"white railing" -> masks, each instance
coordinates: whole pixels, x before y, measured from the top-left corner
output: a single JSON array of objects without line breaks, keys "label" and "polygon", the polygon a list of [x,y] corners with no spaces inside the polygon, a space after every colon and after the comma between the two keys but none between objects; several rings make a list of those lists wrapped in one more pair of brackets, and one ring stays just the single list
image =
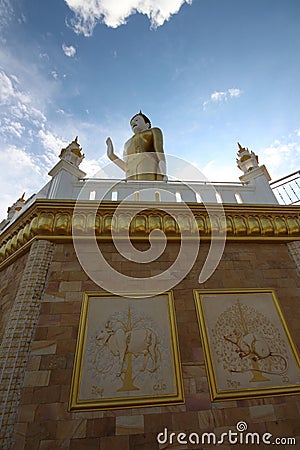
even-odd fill
[{"label": "white railing", "polygon": [[[182,182],[180,181],[132,181],[118,180],[96,179],[83,179],[74,184],[73,189],[73,198],[84,200],[98,200],[115,201],[168,202],[225,203],[231,203],[235,204],[246,203],[272,203],[265,198],[262,194],[257,192],[255,186],[241,183],[224,183],[201,181]],[[276,199],[273,203],[276,203]]]},{"label": "white railing", "polygon": [[297,171],[290,174],[271,183],[270,182],[270,186],[274,193],[280,204],[292,205],[295,204],[300,204],[300,171]]}]

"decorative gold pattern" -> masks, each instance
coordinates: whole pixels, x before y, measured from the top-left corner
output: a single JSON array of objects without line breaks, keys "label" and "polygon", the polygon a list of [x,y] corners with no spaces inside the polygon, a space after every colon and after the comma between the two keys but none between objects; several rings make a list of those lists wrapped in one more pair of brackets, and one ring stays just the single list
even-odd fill
[{"label": "decorative gold pattern", "polygon": [[300,359],[286,324],[274,291],[266,289],[239,289],[227,290],[195,290],[194,293],[204,352],[212,401],[279,395],[295,394],[300,392]]},{"label": "decorative gold pattern", "polygon": [[75,359],[69,405],[69,411],[79,411],[116,408],[137,407],[184,403],[183,390],[173,296],[171,291],[166,293],[146,299],[135,294],[128,298],[91,292],[84,295]]},{"label": "decorative gold pattern", "polygon": [[[82,202],[79,213],[73,214],[76,201],[38,200],[26,211],[1,235],[0,244],[0,269],[4,263],[14,257],[26,248],[33,239],[42,238],[52,241],[72,239],[72,222],[77,234],[88,237],[94,232],[98,239],[111,239],[111,231],[115,236],[122,236],[126,230],[127,217],[134,215],[134,211],[139,209],[130,224],[130,236],[134,239],[147,239],[151,230],[158,228],[164,232],[169,239],[174,240],[182,238],[179,227],[175,220],[180,223],[185,238],[193,238],[197,237],[195,226],[180,204],[172,204],[173,217],[163,210],[160,211],[156,204],[145,203],[145,210],[140,211],[140,202],[136,205],[132,203],[122,207],[122,211],[115,216],[114,214],[119,202],[102,202],[95,217],[94,214],[95,202]],[[223,205],[226,217],[227,240],[268,240],[284,242],[300,240],[300,206],[238,205]],[[189,206],[195,218],[201,239],[210,240],[212,230],[222,235],[225,227],[218,217],[210,218],[204,205],[190,202]]]}]

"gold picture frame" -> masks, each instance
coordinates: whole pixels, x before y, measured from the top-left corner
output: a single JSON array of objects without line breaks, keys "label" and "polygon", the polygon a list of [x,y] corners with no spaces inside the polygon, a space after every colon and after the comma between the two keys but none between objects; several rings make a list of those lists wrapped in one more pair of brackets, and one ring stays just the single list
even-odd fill
[{"label": "gold picture frame", "polygon": [[274,291],[269,289],[243,289],[225,290],[194,290],[196,308],[203,345],[211,397],[213,401],[240,399],[255,397],[282,395],[300,393],[300,359],[288,329]]},{"label": "gold picture frame", "polygon": [[106,293],[90,292],[84,294],[82,307],[73,372],[69,406],[69,411],[79,411],[105,409],[117,409],[131,407],[142,407],[184,403],[183,388],[173,297],[172,292],[168,292],[150,297],[144,297],[128,293],[124,297]]}]

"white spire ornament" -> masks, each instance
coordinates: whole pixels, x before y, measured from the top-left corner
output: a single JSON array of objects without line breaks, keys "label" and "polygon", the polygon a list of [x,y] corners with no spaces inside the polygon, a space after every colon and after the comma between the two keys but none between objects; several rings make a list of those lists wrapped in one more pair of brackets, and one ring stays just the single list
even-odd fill
[{"label": "white spire ornament", "polygon": [[246,174],[247,173],[255,168],[259,167],[258,160],[258,156],[252,151],[250,152],[248,148],[243,148],[238,141],[238,148],[239,146],[238,155],[237,153],[238,158],[236,159],[238,168]]},{"label": "white spire ornament", "polygon": [[81,153],[82,149],[80,146],[78,142],[78,136],[76,136],[76,137],[67,147],[62,149],[60,154],[59,157],[64,160],[67,161],[77,167],[79,167],[80,163],[81,163],[85,156],[85,155]]}]

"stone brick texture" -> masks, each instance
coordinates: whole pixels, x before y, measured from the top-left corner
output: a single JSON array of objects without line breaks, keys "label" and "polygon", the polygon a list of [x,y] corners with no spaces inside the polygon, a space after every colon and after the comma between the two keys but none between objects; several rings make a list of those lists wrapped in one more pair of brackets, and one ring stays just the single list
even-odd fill
[{"label": "stone brick texture", "polygon": [[[247,422],[249,431],[261,433],[270,432],[275,437],[295,437],[298,443],[290,448],[300,449],[300,395],[278,396],[243,400],[212,402],[209,393],[203,352],[194,303],[193,289],[271,288],[275,290],[292,337],[299,351],[300,347],[300,278],[297,268],[288,251],[287,245],[283,243],[265,242],[228,242],[217,270],[204,284],[199,285],[198,277],[209,248],[209,243],[201,243],[198,259],[189,274],[173,289],[185,394],[185,404],[179,405],[80,412],[68,412],[68,403],[82,298],[85,291],[102,291],[85,273],[78,262],[72,243],[55,243],[54,256],[49,270],[44,294],[26,371],[17,419],[14,430],[12,449],[54,449],[147,450],[197,448],[209,449],[213,446],[185,445],[158,445],[156,435],[166,427],[173,432],[195,432],[200,433],[214,431],[218,434],[230,428],[234,430],[237,422],[243,420]],[[100,245],[106,258],[113,267],[129,276],[138,276],[140,265],[121,259],[112,243],[106,241]],[[156,261],[142,268],[143,276],[149,276],[168,268],[180,250],[177,242],[170,242],[162,256]],[[117,434],[118,424],[123,423],[121,416],[136,416],[137,423],[143,423],[143,431],[139,427],[135,433]],[[15,283],[18,277],[17,269],[10,269],[6,286],[1,285],[8,296],[7,286]],[[249,446],[224,444],[221,448],[225,450],[250,447]],[[148,249],[148,243],[135,244],[139,250]],[[23,266],[21,258],[15,265]],[[259,448],[268,448],[262,444]],[[288,448],[283,445],[277,448]]]},{"label": "stone brick texture", "polygon": [[[1,407],[0,422],[0,445],[3,450],[10,449],[13,429],[19,406],[22,386],[45,386],[49,384],[50,371],[33,370],[34,363],[30,372],[26,371],[29,360],[30,347],[38,319],[47,275],[53,251],[53,243],[43,240],[36,240],[31,246],[24,270],[22,272],[22,277],[18,285],[18,289],[11,306],[9,318],[6,322],[0,348],[0,403]],[[44,344],[44,348],[33,348],[36,353],[54,351],[55,345]],[[21,417],[32,417],[33,410],[26,406],[21,413]],[[15,280],[10,280],[12,284]]]},{"label": "stone brick texture", "polygon": [[25,254],[5,269],[0,272],[0,288],[1,292],[0,303],[0,343],[1,343],[6,325],[9,319],[9,315],[11,310],[12,304],[16,295],[24,269],[26,265],[28,254]]}]

